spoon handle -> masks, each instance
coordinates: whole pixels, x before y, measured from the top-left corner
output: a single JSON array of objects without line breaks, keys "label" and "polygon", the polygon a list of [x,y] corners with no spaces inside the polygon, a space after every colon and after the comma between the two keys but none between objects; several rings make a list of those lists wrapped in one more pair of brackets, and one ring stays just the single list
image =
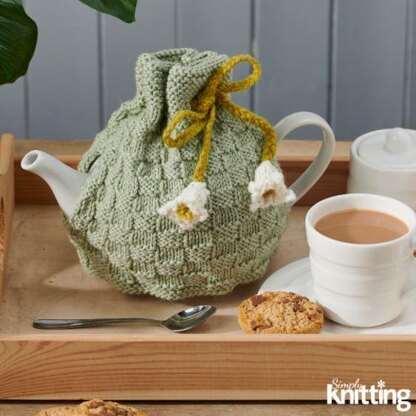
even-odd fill
[{"label": "spoon handle", "polygon": [[97,327],[109,325],[131,323],[147,323],[156,325],[161,326],[161,321],[149,318],[107,318],[105,319],[38,319],[33,322],[33,326],[38,329],[69,329],[91,327]]}]

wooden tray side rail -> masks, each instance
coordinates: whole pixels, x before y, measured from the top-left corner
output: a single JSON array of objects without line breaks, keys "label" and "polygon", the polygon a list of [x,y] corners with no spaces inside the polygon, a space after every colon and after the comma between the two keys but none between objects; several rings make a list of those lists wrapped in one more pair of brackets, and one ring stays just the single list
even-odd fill
[{"label": "wooden tray side rail", "polygon": [[81,400],[97,396],[107,399],[124,400],[326,400],[326,385],[335,378],[347,382],[353,382],[359,377],[360,383],[370,386],[382,378],[389,388],[416,390],[416,343],[414,337],[398,336],[368,336],[274,335],[262,337],[247,336],[243,339],[237,336],[188,335],[180,338],[170,339],[165,336],[140,337],[131,335],[119,337],[87,336],[77,338],[68,335],[40,336],[0,339],[0,399],[10,399]]},{"label": "wooden tray side rail", "polygon": [[[72,168],[76,168],[83,154],[90,146],[92,142],[78,140],[61,142],[38,140],[18,140],[16,144],[16,157],[15,161],[16,175],[16,204],[56,204],[55,198],[46,183],[39,177],[21,169],[20,162],[23,156],[31,150],[37,149],[45,151],[58,158]],[[348,173],[350,142],[337,142],[333,159],[324,175],[313,188],[313,191],[309,191],[297,204],[301,206],[310,206],[322,199],[338,194],[345,193]],[[317,141],[287,140],[279,144],[278,158],[285,175],[287,183],[291,184],[302,174],[317,155],[321,142]]]},{"label": "wooden tray side rail", "polygon": [[0,149],[0,294],[1,296],[6,267],[12,229],[12,225],[14,208],[14,137],[10,134],[4,134],[1,136]]}]

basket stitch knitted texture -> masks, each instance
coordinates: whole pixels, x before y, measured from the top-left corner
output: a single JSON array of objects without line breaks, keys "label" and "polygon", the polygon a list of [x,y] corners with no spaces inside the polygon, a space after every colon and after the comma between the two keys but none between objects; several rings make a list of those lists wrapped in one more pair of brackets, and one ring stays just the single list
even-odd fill
[{"label": "basket stitch knitted texture", "polygon": [[286,204],[250,212],[250,196],[247,188],[260,159],[263,143],[263,132],[219,109],[212,134],[212,146],[205,180],[210,193],[208,201],[209,218],[188,230],[182,230],[171,220],[158,214],[158,208],[177,195],[190,183],[199,155],[202,140],[196,138],[181,149],[166,148],[161,137],[167,123],[177,111],[189,108],[191,102],[213,71],[228,58],[213,52],[200,53],[190,49],[178,49],[140,55],[136,68],[137,95],[132,100],[125,103],[112,115],[106,128],[98,134],[92,146],[82,159],[78,170],[92,173],[81,193],[81,197],[72,216],[64,219],[71,240],[76,247],[82,265],[90,274],[110,280],[121,292],[132,294],[147,293],[161,298],[173,300],[198,295],[216,295],[228,293],[237,285],[255,280],[263,275],[270,259],[275,253],[281,233],[285,227],[289,206]]}]

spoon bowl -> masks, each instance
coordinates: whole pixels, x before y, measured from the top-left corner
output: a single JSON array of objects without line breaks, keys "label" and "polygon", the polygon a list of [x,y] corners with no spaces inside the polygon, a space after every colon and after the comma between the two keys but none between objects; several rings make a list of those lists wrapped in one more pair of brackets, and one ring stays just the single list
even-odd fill
[{"label": "spoon bowl", "polygon": [[175,332],[181,332],[186,331],[195,327],[203,323],[209,318],[216,312],[216,308],[210,305],[199,305],[182,311],[178,313],[163,321],[162,321],[161,325]]},{"label": "spoon bowl", "polygon": [[33,322],[33,327],[40,329],[70,329],[92,327],[100,327],[104,326],[131,323],[144,323],[162,326],[174,332],[183,332],[200,325],[212,316],[216,311],[216,307],[209,305],[199,305],[187,309],[173,315],[165,320],[159,320],[151,318],[125,318],[81,319],[38,319]]}]

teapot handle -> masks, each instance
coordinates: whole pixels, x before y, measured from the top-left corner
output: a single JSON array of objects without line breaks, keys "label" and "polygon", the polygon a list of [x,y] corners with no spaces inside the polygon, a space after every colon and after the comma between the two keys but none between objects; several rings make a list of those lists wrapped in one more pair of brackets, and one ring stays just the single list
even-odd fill
[{"label": "teapot handle", "polygon": [[306,170],[290,187],[296,195],[296,200],[291,204],[294,204],[315,184],[322,175],[330,163],[335,147],[335,136],[329,124],[319,115],[309,112],[296,112],[284,118],[274,126],[278,140],[283,140],[289,133],[298,128],[309,125],[321,127],[323,135],[323,140],[318,154],[316,158]]}]

